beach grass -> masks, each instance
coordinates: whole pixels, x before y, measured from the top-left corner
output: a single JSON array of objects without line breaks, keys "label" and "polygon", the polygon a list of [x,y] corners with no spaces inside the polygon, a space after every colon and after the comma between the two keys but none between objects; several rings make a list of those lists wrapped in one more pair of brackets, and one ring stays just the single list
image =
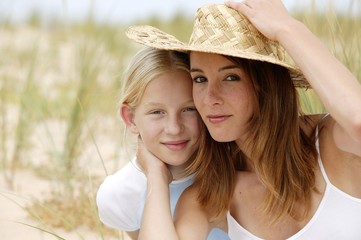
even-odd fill
[{"label": "beach grass", "polygon": [[[121,74],[129,59],[140,46],[131,42],[125,37],[124,32],[127,26],[98,24],[90,18],[85,22],[70,24],[55,20],[49,26],[43,26],[39,17],[35,13],[25,24],[17,25],[5,20],[1,24],[0,57],[0,72],[0,132],[0,173],[5,180],[9,189],[13,189],[17,171],[24,168],[34,172],[51,186],[51,190],[46,197],[34,198],[29,206],[23,206],[32,218],[40,224],[33,230],[51,231],[54,235],[59,227],[73,232],[81,226],[87,226],[101,239],[125,239],[124,234],[107,228],[99,221],[95,201],[96,190],[105,176],[116,171],[129,160],[122,138],[123,127],[119,119],[117,107],[118,94],[121,86]],[[361,80],[361,16],[341,15],[330,9],[322,14],[316,11],[304,12],[295,12],[294,15],[306,24],[357,77]],[[186,41],[192,29],[192,20],[178,14],[166,23],[154,17],[143,23],[156,26]],[[299,91],[302,108],[305,113],[321,113],[326,111],[312,89]]]}]

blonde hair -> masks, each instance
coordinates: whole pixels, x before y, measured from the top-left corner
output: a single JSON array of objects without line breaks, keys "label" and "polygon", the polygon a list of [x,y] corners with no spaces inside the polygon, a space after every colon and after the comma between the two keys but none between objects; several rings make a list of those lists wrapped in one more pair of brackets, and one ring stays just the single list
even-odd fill
[{"label": "blonde hair", "polygon": [[170,71],[177,70],[183,70],[189,73],[189,58],[187,54],[174,51],[162,50],[149,47],[144,47],[136,53],[125,70],[123,75],[121,93],[120,103],[127,103],[131,108],[136,108],[140,102],[146,88],[151,81],[161,75]]},{"label": "blonde hair", "polygon": [[[143,47],[133,56],[123,73],[121,84],[121,87],[119,103],[119,109],[122,104],[126,104],[133,109],[136,109],[139,105],[146,89],[149,83],[161,75],[176,70],[181,70],[189,72],[189,57],[187,54],[173,51],[161,50],[149,47]],[[127,127],[124,127],[122,140],[126,150],[126,154],[130,156],[133,155],[136,150],[137,144],[136,139],[133,139],[134,135],[129,136]]]},{"label": "blonde hair", "polygon": [[[206,208],[212,207],[216,213],[225,213],[225,207],[230,205],[230,201],[234,188],[235,170],[246,170],[247,164],[251,164],[259,179],[267,189],[267,196],[264,202],[264,216],[270,217],[270,223],[275,223],[288,214],[296,219],[306,217],[311,205],[311,193],[315,188],[315,175],[314,170],[317,163],[317,151],[315,147],[314,133],[308,137],[300,125],[299,117],[302,113],[299,108],[297,92],[292,82],[289,72],[286,68],[269,63],[225,56],[236,64],[243,67],[250,78],[253,85],[255,103],[256,101],[255,111],[248,124],[249,136],[245,145],[251,149],[251,156],[246,156],[253,160],[246,162],[246,157],[240,149],[236,150],[233,143],[229,143],[227,148],[224,143],[215,143],[211,141],[199,147],[208,151],[200,151],[196,159],[191,166],[192,170],[197,170],[197,180],[200,187],[198,198],[202,200],[201,204]],[[213,153],[227,154],[228,160],[223,158],[227,163],[219,163],[214,157],[223,157]],[[298,208],[301,204],[305,208],[304,214],[300,217]],[[220,164],[228,166],[220,168]]]}]

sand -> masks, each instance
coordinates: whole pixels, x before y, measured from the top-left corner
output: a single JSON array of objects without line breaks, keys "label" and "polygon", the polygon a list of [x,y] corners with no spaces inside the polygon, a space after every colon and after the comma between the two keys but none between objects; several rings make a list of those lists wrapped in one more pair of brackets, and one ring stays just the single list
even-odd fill
[{"label": "sand", "polygon": [[[46,233],[32,227],[25,225],[26,224],[37,227],[39,227],[39,222],[32,220],[28,215],[24,208],[26,206],[31,205],[31,199],[40,195],[48,193],[50,191],[49,186],[50,188],[49,182],[36,176],[32,171],[26,170],[18,170],[16,173],[14,190],[10,190],[5,187],[6,185],[3,177],[0,171],[0,210],[1,214],[0,219],[0,239],[5,240],[40,240],[38,239],[49,240],[58,239],[58,238],[48,233]],[[53,229],[56,234],[65,239],[82,239],[91,240],[102,239],[99,233],[91,230],[85,226],[83,226],[75,230],[69,232],[59,228]],[[128,239],[125,235],[124,236],[116,237],[106,236],[105,239]]]}]

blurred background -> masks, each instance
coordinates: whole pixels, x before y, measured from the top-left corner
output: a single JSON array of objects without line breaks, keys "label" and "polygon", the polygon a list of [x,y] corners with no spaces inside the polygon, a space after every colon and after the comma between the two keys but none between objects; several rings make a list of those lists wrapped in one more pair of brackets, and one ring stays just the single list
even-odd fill
[{"label": "blurred background", "polygon": [[[0,233],[3,239],[128,239],[122,232],[108,229],[99,222],[95,202],[96,191],[106,175],[113,173],[129,161],[135,149],[125,132],[118,113],[118,103],[122,72],[129,59],[141,46],[132,42],[125,37],[124,32],[128,26],[138,24],[150,24],[174,35],[186,42],[192,30],[192,24],[196,9],[205,3],[222,3],[223,1],[192,0],[153,1],[141,0],[136,2],[113,0],[50,0],[0,0],[0,213]],[[356,76],[361,80],[361,0],[317,0],[312,1],[298,0],[284,0],[285,4],[293,16],[305,23]],[[299,90],[303,110],[307,113],[319,113],[325,110],[311,90]]]}]

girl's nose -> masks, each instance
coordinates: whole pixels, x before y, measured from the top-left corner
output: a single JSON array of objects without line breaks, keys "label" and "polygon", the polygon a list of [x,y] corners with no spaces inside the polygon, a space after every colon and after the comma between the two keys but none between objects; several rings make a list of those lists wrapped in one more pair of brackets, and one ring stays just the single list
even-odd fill
[{"label": "girl's nose", "polygon": [[172,135],[176,135],[180,133],[181,132],[183,128],[183,124],[179,116],[171,116],[170,118],[169,116],[167,123],[166,122],[165,132],[168,134]]}]

